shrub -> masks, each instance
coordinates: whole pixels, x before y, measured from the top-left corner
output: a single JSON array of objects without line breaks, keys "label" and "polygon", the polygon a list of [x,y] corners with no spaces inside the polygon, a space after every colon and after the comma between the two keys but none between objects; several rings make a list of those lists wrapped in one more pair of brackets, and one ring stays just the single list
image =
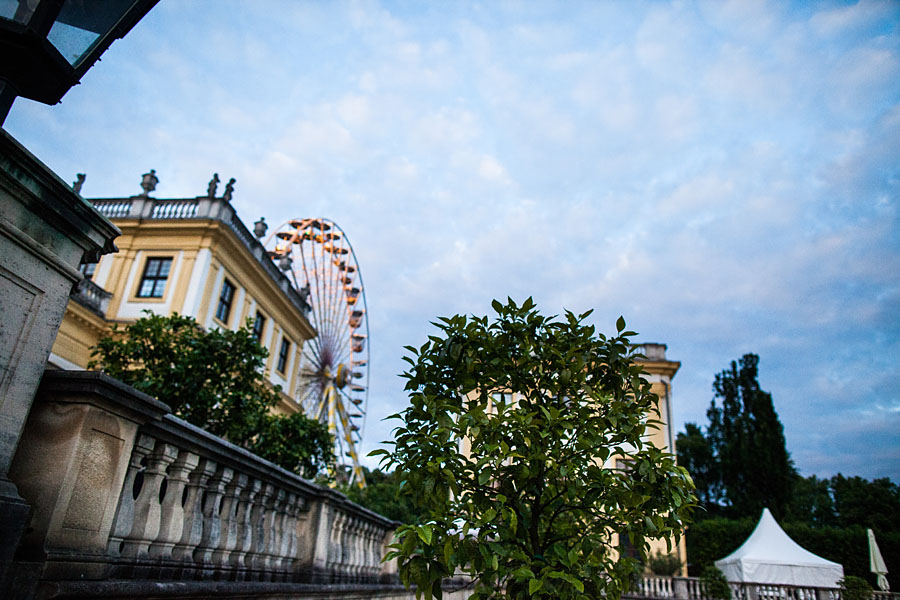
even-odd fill
[{"label": "shrub", "polygon": [[677,553],[664,554],[659,550],[649,558],[649,565],[650,569],[655,575],[668,576],[673,576],[678,574],[683,565],[681,560]]},{"label": "shrub", "polygon": [[727,580],[724,574],[720,569],[713,565],[709,565],[703,571],[700,578],[705,588],[707,597],[722,600],[731,600],[731,590]]},{"label": "shrub", "polygon": [[840,589],[842,600],[869,600],[873,597],[872,588],[866,580],[860,577],[850,575],[845,577],[838,582]]}]

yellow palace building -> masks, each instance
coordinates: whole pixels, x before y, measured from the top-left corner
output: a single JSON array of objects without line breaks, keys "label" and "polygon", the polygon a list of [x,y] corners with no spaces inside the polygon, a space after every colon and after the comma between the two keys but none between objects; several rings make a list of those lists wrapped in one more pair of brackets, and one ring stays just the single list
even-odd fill
[{"label": "yellow palace building", "polygon": [[249,321],[259,342],[270,351],[265,372],[268,381],[282,387],[282,398],[277,410],[285,414],[301,410],[295,396],[302,346],[317,334],[308,319],[310,304],[270,259],[260,240],[266,234],[265,220],[256,222],[252,234],[238,217],[230,203],[235,180],[228,181],[222,196],[217,196],[218,176],[214,176],[205,196],[180,199],[157,199],[150,196],[158,181],[154,171],[143,175],[142,194],[125,198],[93,199],[94,206],[123,232],[115,241],[119,252],[103,256],[98,263],[81,266],[86,278],[78,285],[68,305],[48,362],[51,369],[85,369],[91,359],[91,347],[112,330],[113,324],[125,324],[139,319],[145,310],[164,315],[177,313],[195,318],[203,327],[237,329]]}]

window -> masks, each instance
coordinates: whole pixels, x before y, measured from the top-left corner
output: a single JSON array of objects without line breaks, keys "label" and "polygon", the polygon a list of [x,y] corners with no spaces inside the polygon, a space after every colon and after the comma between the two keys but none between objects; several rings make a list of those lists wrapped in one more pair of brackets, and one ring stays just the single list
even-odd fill
[{"label": "window", "polygon": [[287,338],[283,337],[281,345],[279,352],[277,363],[277,372],[284,374],[287,365],[289,352],[290,351],[291,343]]},{"label": "window", "polygon": [[265,327],[266,322],[266,318],[261,312],[257,311],[255,319],[253,326],[253,335],[258,343],[262,344],[262,338]]},{"label": "window", "polygon": [[227,324],[231,308],[235,290],[235,286],[226,278],[223,283],[215,316],[222,322]]},{"label": "window", "polygon": [[146,298],[162,298],[165,289],[165,285],[171,269],[172,258],[148,258],[143,273],[137,295],[137,297]]}]

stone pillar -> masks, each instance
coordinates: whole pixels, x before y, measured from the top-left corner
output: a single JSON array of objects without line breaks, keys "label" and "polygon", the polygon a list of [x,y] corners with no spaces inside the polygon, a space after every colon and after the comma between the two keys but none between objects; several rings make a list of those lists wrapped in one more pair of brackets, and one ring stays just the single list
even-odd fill
[{"label": "stone pillar", "polygon": [[0,321],[0,540],[0,592],[5,588],[5,577],[23,531],[28,507],[9,476],[9,470],[30,408],[73,286],[82,278],[78,268],[83,261],[96,262],[100,255],[116,250],[112,241],[120,234],[119,230],[7,133],[0,128],[0,304],[3,308],[3,317]]},{"label": "stone pillar", "polygon": [[98,372],[76,371],[48,371],[44,376],[9,473],[23,497],[33,509],[28,531],[22,538],[16,560],[39,565],[38,576],[43,579],[88,579],[104,577],[108,562],[108,547],[118,503],[140,424],[163,417],[169,410],[166,405]]}]

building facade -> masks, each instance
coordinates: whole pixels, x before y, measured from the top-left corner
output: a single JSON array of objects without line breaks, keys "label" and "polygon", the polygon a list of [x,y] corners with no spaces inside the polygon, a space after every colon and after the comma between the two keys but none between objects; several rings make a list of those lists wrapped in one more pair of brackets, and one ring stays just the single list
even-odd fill
[{"label": "building facade", "polygon": [[157,199],[150,196],[158,180],[152,171],[144,176],[144,193],[126,198],[93,199],[91,203],[123,232],[116,241],[118,252],[102,257],[99,263],[83,265],[85,278],[71,298],[50,356],[49,367],[61,369],[85,369],[91,359],[91,348],[117,324],[122,325],[138,320],[147,311],[167,316],[174,313],[194,317],[202,327],[235,329],[249,324],[261,345],[270,351],[264,373],[269,382],[282,387],[282,400],[276,410],[286,414],[300,410],[295,394],[303,344],[317,334],[308,320],[309,304],[271,260],[261,242],[266,226],[262,218],[251,233],[230,206],[231,186],[227,186],[223,197],[216,196],[216,186],[211,182],[206,196],[178,199]]}]

